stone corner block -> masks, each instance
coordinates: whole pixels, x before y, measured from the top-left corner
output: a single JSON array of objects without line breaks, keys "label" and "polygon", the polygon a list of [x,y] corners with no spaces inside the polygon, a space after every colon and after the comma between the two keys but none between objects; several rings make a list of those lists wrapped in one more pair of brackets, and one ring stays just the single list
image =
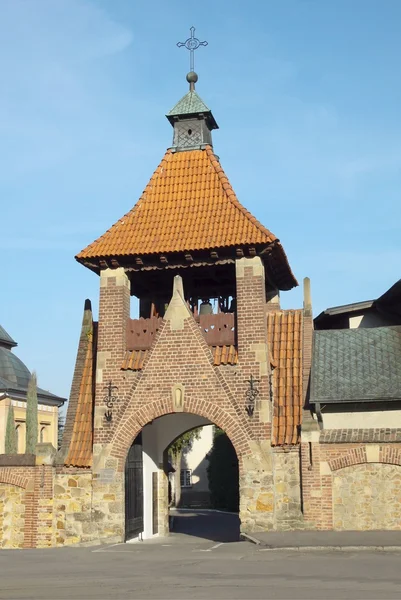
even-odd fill
[{"label": "stone corner block", "polygon": [[245,267],[252,267],[253,271],[253,276],[259,276],[264,277],[264,266],[259,256],[253,257],[244,257],[236,260],[236,278],[245,278]]}]

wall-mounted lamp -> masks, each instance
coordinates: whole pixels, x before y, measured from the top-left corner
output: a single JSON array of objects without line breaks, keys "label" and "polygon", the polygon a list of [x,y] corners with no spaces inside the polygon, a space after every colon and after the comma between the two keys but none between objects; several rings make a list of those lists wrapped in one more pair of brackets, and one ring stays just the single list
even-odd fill
[{"label": "wall-mounted lamp", "polygon": [[255,408],[256,399],[260,392],[256,388],[256,384],[259,383],[259,380],[254,379],[252,373],[250,379],[246,381],[249,385],[249,387],[246,391],[245,398],[245,409],[249,417],[253,416]]}]

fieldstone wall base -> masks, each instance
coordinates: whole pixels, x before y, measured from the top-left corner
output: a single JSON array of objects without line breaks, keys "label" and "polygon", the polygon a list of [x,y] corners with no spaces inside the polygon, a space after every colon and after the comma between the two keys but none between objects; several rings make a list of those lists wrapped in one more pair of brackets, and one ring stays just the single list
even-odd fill
[{"label": "fieldstone wall base", "polygon": [[0,548],[24,548],[25,506],[25,493],[24,489],[12,485],[0,484]]}]

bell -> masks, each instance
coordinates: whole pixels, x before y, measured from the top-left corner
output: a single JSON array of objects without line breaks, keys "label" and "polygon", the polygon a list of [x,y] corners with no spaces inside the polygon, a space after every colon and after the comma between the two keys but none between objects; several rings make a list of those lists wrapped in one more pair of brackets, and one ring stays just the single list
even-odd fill
[{"label": "bell", "polygon": [[204,315],[213,314],[213,309],[212,304],[208,301],[203,300],[200,306],[199,313],[199,315]]}]

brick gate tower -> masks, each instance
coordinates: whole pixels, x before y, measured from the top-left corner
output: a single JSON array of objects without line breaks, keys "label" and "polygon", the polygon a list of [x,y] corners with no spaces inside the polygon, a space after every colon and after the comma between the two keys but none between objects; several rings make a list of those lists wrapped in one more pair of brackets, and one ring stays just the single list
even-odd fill
[{"label": "brick gate tower", "polygon": [[[239,460],[241,525],[244,531],[290,527],[300,518],[300,505],[298,437],[302,402],[302,311],[281,311],[278,292],[298,285],[279,239],[246,210],[239,201],[213,149],[212,131],[219,128],[212,113],[194,89],[198,76],[192,72],[187,75],[189,90],[167,115],[173,129],[173,140],[136,205],[104,234],[79,253],[76,260],[100,276],[99,321],[93,324],[90,302],[86,304],[60,467],[65,470],[85,469],[92,474],[93,491],[91,512],[97,516],[92,526],[100,539],[123,539],[125,528],[125,465],[130,448],[144,427],[167,415],[195,415],[222,428],[230,438]],[[160,460],[155,477],[159,517],[158,532],[166,530],[166,468]],[[131,319],[130,296],[139,300],[139,315]]]}]

